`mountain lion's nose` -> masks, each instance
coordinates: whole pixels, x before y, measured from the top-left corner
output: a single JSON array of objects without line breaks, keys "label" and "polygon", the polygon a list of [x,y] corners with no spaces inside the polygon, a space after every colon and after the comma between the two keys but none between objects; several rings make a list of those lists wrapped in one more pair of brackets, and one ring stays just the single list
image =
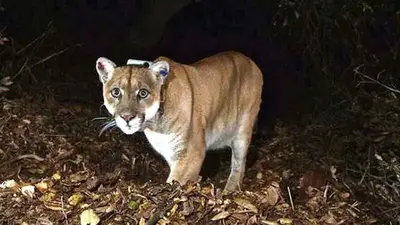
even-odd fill
[{"label": "mountain lion's nose", "polygon": [[127,122],[131,121],[135,116],[132,114],[121,114],[120,116]]}]

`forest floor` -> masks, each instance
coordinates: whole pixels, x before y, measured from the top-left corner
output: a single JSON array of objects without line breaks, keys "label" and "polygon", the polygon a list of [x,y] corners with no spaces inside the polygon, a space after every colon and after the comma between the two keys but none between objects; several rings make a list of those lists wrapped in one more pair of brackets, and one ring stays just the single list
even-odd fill
[{"label": "forest floor", "polygon": [[181,187],[164,183],[168,175],[169,169],[165,161],[151,149],[143,135],[125,136],[117,128],[98,136],[103,121],[92,119],[100,116],[99,106],[70,102],[59,102],[50,96],[38,98],[29,93],[13,99],[2,97],[0,103],[0,224],[98,224],[145,224],[347,224],[386,224],[400,222],[400,136],[398,99],[390,93],[383,96],[368,94],[363,92],[337,106],[333,106],[328,110],[311,115],[304,115],[296,124],[276,123],[274,131],[253,138],[242,190],[228,194],[221,192],[228,176],[230,165],[230,152],[225,150],[208,154],[203,168],[201,181]]}]

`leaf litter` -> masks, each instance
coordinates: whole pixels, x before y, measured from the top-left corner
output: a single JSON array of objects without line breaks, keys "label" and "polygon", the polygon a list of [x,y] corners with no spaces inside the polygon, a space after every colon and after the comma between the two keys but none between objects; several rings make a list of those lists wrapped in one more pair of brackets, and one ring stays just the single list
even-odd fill
[{"label": "leaf litter", "polygon": [[[276,125],[276,135],[266,137],[250,148],[259,150],[258,160],[248,166],[242,190],[226,194],[222,190],[230,164],[224,162],[216,176],[187,184],[182,187],[177,184],[164,184],[169,169],[162,159],[152,151],[142,135],[127,137],[120,133],[117,129],[109,131],[98,137],[100,125],[90,121],[97,112],[96,108],[81,105],[77,111],[65,104],[56,104],[52,110],[44,111],[43,102],[37,102],[30,96],[25,96],[20,99],[8,100],[3,98],[0,102],[2,114],[0,140],[3,144],[0,153],[0,223],[5,224],[196,224],[372,224],[376,221],[363,203],[355,199],[353,191],[344,185],[345,178],[342,170],[331,173],[331,165],[323,165],[322,161],[329,161],[320,153],[315,153],[316,149],[337,148],[337,137],[332,132],[327,148],[326,133],[330,129],[316,125],[310,125],[304,129],[281,124]],[[379,133],[386,138],[373,137],[373,143],[381,143],[390,139],[390,134]],[[318,157],[318,163],[312,163],[314,157]],[[314,133],[322,131],[323,137]],[[357,133],[350,138],[360,138]],[[338,178],[332,180],[332,174]],[[308,137],[307,141],[300,139]]]}]

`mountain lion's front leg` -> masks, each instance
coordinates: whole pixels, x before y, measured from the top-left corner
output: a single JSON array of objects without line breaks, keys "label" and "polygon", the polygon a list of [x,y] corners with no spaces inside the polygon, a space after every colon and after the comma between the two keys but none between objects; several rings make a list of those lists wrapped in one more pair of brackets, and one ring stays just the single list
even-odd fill
[{"label": "mountain lion's front leg", "polygon": [[188,141],[186,143],[185,150],[178,156],[176,161],[170,166],[170,173],[166,183],[172,183],[173,179],[177,181],[182,185],[186,184],[189,181],[193,181],[197,180],[204,160],[206,151],[205,147],[204,136],[198,134],[202,132],[195,132],[191,133],[197,135],[189,135]]}]

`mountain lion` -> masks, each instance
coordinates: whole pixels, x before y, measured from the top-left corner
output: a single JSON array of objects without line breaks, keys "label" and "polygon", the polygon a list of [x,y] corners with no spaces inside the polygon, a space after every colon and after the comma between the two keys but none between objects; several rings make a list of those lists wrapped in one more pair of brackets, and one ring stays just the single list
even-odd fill
[{"label": "mountain lion", "polygon": [[127,65],[117,67],[115,63],[103,57],[99,58],[96,62],[96,68],[103,86],[104,105],[115,120],[106,127],[118,126],[126,134],[130,135],[136,132],[143,132],[154,149],[163,156],[170,168],[170,172],[167,182],[177,181],[182,185],[188,181],[197,180],[207,149],[218,149],[229,146],[232,150],[231,169],[225,188],[228,192],[240,188],[244,174],[247,154],[252,135],[253,128],[260,108],[263,79],[261,71],[251,59],[241,53],[230,51],[220,53],[204,59],[190,65],[182,64],[165,57],[160,57],[153,62],[133,60],[128,60]]}]

